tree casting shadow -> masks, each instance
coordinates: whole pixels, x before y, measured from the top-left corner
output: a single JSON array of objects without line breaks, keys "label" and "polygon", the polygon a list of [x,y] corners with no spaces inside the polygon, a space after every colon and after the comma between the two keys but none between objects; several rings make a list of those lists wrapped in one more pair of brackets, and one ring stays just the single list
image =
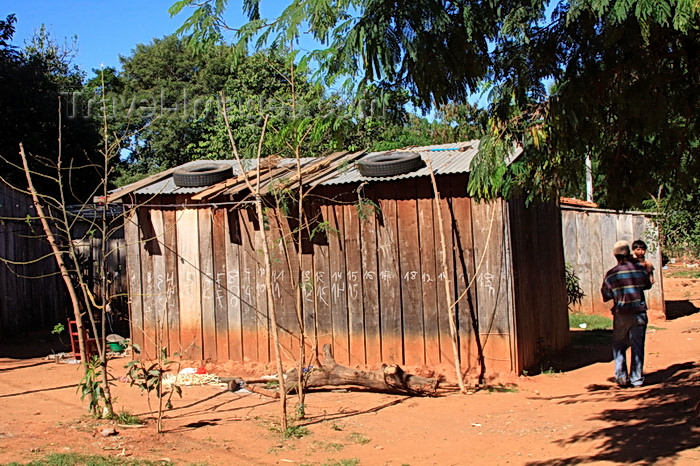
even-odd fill
[{"label": "tree casting shadow", "polygon": [[[686,362],[644,375],[648,384],[643,388],[616,391],[616,398],[622,402],[634,399],[639,400],[639,405],[631,408],[617,408],[605,410],[592,419],[611,424],[607,428],[580,433],[560,442],[562,447],[582,441],[602,441],[601,448],[585,456],[563,458],[526,463],[533,466],[542,465],[553,466],[602,462],[610,462],[616,464],[655,464],[665,458],[673,457],[681,451],[698,448],[700,444],[700,438],[697,434],[700,418],[694,410],[700,396],[700,364],[696,362]],[[584,402],[576,396],[563,397],[559,402],[563,404]]]}]

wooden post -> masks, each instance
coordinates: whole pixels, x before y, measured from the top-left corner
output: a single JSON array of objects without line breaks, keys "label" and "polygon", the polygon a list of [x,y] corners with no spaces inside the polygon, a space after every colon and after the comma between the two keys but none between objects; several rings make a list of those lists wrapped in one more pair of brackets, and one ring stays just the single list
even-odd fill
[{"label": "wooden post", "polygon": [[429,170],[434,193],[437,210],[439,226],[442,258],[442,267],[443,271],[446,300],[449,306],[449,325],[454,358],[454,363],[459,386],[462,393],[467,393],[461,370],[461,364],[457,339],[456,318],[453,304],[454,300],[450,291],[449,271],[447,265],[446,239],[445,235],[440,196],[430,158],[426,161]]}]

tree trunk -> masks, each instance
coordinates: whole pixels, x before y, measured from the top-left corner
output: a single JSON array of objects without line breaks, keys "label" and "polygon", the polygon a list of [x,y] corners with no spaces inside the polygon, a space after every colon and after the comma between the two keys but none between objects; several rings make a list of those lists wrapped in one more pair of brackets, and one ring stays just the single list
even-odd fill
[{"label": "tree trunk", "polygon": [[[323,359],[318,367],[313,367],[303,374],[305,388],[315,388],[327,386],[357,386],[367,388],[373,391],[408,395],[419,396],[431,396],[435,395],[439,383],[438,379],[426,378],[405,373],[398,365],[384,365],[377,371],[361,371],[337,364],[334,359],[330,345],[326,344],[323,348]],[[296,369],[287,374],[287,378],[297,379]]]}]

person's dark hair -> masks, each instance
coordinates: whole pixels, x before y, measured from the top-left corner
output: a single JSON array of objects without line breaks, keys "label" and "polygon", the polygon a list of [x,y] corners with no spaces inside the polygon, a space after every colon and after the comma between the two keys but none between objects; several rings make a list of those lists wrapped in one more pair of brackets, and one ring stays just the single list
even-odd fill
[{"label": "person's dark hair", "polygon": [[645,250],[645,252],[648,248],[646,244],[643,240],[635,240],[632,244],[631,249],[633,250],[637,248],[641,248]]}]

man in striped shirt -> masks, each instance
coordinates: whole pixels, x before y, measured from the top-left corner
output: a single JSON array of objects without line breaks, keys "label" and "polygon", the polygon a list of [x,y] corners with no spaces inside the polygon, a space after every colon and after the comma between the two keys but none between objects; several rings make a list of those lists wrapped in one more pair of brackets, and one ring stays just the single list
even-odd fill
[{"label": "man in striped shirt", "polygon": [[[649,276],[645,267],[631,261],[629,243],[625,241],[618,241],[613,248],[613,253],[619,263],[606,273],[601,290],[604,301],[613,300],[614,304],[611,310],[614,316],[613,331],[613,356],[615,367],[615,377],[618,385],[623,387],[630,386],[641,386],[644,380],[643,374],[644,351],[646,328],[648,321],[644,290],[651,288]],[[626,353],[628,347],[631,347],[631,363],[628,376]]]}]

